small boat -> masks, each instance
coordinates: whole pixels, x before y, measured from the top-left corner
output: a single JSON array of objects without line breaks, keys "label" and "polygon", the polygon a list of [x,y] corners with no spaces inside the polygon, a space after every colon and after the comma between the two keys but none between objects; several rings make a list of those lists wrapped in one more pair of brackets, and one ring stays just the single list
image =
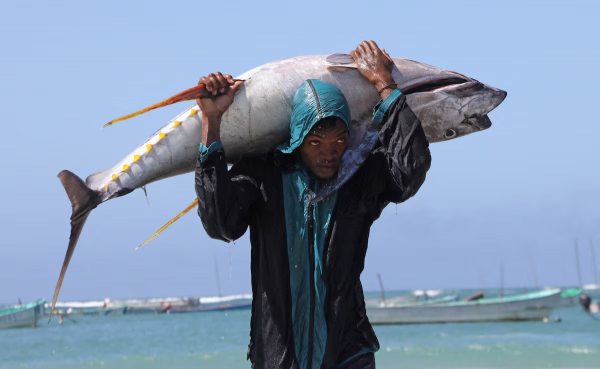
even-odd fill
[{"label": "small boat", "polygon": [[[56,306],[56,310],[59,314],[70,315],[107,315],[111,314],[114,315],[123,314],[127,311],[127,307],[118,304],[116,305],[111,302],[109,298],[104,300],[84,301],[62,302],[57,302]],[[46,304],[47,309],[51,308],[51,304]]]},{"label": "small boat", "polygon": [[419,297],[415,298],[414,296],[418,296],[413,294],[413,296],[400,296],[389,298],[384,299],[386,300],[378,299],[370,299],[365,301],[367,308],[401,307],[408,306],[421,306],[425,305],[446,303],[450,302],[459,301],[459,296],[455,294],[443,295],[442,296],[430,297],[426,299],[422,299]]},{"label": "small boat", "polygon": [[184,304],[174,305],[162,311],[166,313],[183,313],[196,312],[219,311],[247,309],[251,307],[252,301],[252,295],[234,295],[230,296],[216,297],[185,298]]},{"label": "small boat", "polygon": [[[102,315],[143,314],[152,313],[156,314],[167,313],[178,313],[212,311],[218,311],[240,309],[245,309],[251,307],[252,295],[245,294],[218,297],[164,297],[136,299],[112,300],[108,298],[102,300],[84,301],[56,302],[56,308],[59,315]],[[46,304],[49,310],[50,304]]]},{"label": "small boat", "polygon": [[592,283],[588,283],[590,284],[585,284],[582,286],[583,292],[587,294],[589,296],[595,299],[600,299],[600,284]]},{"label": "small boat", "polygon": [[3,328],[36,327],[38,318],[44,314],[44,308],[45,300],[41,299],[27,304],[21,304],[3,308],[0,309],[0,329]]},{"label": "small boat", "polygon": [[562,290],[560,295],[561,297],[560,301],[556,308],[565,308],[579,305],[579,296],[582,294],[583,290],[582,288],[576,288],[566,288]]},{"label": "small boat", "polygon": [[367,315],[372,324],[406,324],[429,323],[474,322],[537,320],[544,320],[548,318],[553,308],[560,304],[561,296],[561,289],[549,289],[508,296],[489,298],[484,297],[470,300],[421,304],[394,306],[380,306],[367,304]]}]

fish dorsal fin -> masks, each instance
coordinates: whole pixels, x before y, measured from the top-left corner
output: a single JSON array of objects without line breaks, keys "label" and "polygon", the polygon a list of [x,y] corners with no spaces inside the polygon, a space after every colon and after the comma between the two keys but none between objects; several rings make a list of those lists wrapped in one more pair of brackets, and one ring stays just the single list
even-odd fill
[{"label": "fish dorsal fin", "polygon": [[334,68],[338,67],[347,68],[356,68],[354,60],[352,56],[348,54],[336,53],[337,54],[332,54],[326,57],[326,62],[330,64],[327,68]]}]

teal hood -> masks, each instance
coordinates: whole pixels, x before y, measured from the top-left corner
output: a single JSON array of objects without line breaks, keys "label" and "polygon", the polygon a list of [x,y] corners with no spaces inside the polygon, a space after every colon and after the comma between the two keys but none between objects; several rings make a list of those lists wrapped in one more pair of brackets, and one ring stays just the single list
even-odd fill
[{"label": "teal hood", "polygon": [[325,118],[332,117],[340,118],[346,125],[349,129],[350,117],[350,110],[346,99],[340,90],[335,86],[329,83],[315,79],[308,79],[298,89],[293,97],[292,106],[292,111],[290,123],[290,141],[278,147],[278,150],[286,154],[290,154],[301,145],[307,135],[317,122]]}]

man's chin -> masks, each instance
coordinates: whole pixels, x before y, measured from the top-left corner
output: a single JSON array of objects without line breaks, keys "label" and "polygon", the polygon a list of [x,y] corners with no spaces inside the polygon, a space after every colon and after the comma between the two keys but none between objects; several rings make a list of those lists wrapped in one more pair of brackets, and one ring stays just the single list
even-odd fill
[{"label": "man's chin", "polygon": [[320,180],[327,181],[335,178],[337,174],[338,168],[333,169],[335,170],[326,170],[322,169],[314,171],[313,174],[316,178]]}]

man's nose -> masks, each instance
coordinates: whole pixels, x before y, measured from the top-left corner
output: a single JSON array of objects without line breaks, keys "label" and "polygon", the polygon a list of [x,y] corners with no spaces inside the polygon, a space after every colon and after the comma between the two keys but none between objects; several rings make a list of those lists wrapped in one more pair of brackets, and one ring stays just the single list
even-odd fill
[{"label": "man's nose", "polygon": [[329,161],[332,161],[338,158],[339,156],[338,150],[336,146],[334,145],[326,145],[323,149],[322,154],[323,158]]}]

